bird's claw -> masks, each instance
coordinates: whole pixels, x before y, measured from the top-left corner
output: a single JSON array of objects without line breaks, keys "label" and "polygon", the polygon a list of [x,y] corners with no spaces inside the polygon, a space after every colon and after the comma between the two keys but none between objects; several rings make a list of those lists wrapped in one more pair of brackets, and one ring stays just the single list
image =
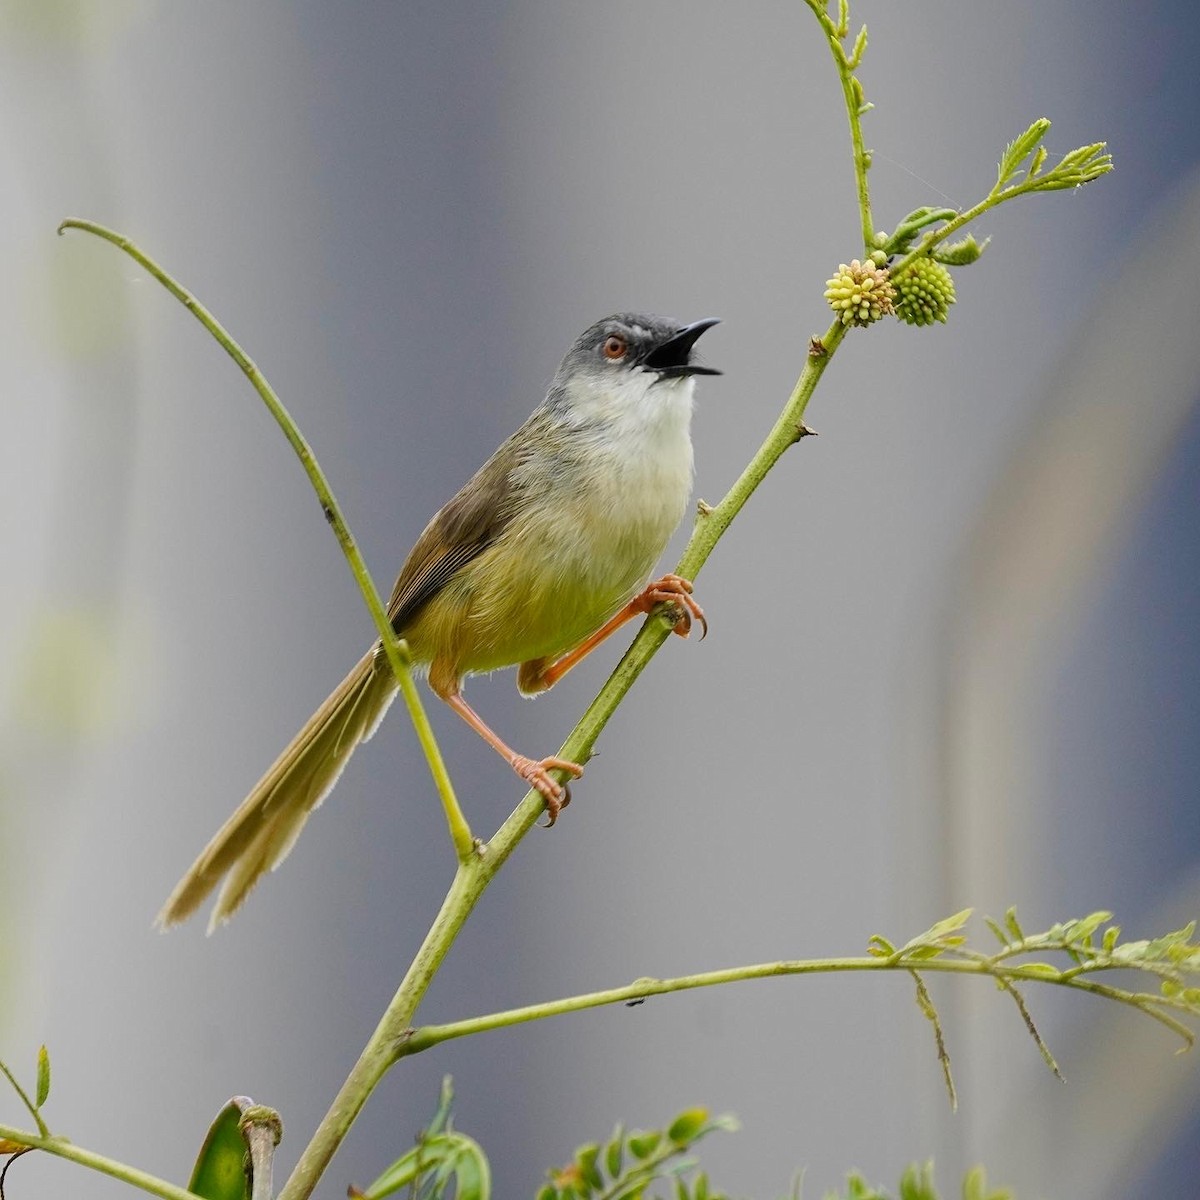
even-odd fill
[{"label": "bird's claw", "polygon": [[701,641],[707,636],[708,626],[704,611],[692,596],[693,585],[689,580],[674,574],[668,574],[648,586],[639,598],[649,612],[660,603],[669,604],[675,612],[673,632],[682,637],[688,638],[695,620],[701,624]]},{"label": "bird's claw", "polygon": [[542,795],[548,819],[546,829],[556,824],[560,811],[570,803],[571,795],[569,784],[561,783],[549,773],[553,770],[562,771],[574,779],[580,778],[584,770],[580,765],[569,760],[551,756],[540,760],[532,760],[522,756],[514,756],[512,766],[517,775],[528,783]]}]

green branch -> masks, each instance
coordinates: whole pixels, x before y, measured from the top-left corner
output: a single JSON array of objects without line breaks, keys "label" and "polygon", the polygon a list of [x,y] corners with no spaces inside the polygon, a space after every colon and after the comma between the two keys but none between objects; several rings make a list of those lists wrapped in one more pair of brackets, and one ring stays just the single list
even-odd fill
[{"label": "green branch", "polygon": [[861,28],[849,53],[844,44],[849,32],[849,8],[847,0],[839,0],[839,17],[836,24],[827,12],[827,0],[805,0],[824,32],[838,72],[849,124],[858,203],[865,257],[876,249],[874,229],[867,177],[871,164],[871,153],[865,148],[860,119],[875,106],[866,100],[861,83],[854,74],[861,62],[867,46],[867,26]]},{"label": "green branch", "polygon": [[[1046,964],[1032,963],[1007,965],[982,955],[962,958],[940,956],[949,947],[942,947],[937,958],[927,955],[925,942],[885,958],[873,955],[767,962],[662,979],[641,978],[623,986],[563,998],[448,1023],[422,1026],[408,1033],[397,1057],[411,1056],[453,1039],[614,1004],[637,1004],[653,996],[776,977],[859,972],[939,973],[988,977],[1016,998],[1021,1018],[1053,1070],[1057,1071],[1033,1025],[1020,993],[1012,990],[1015,984],[1049,984],[1081,991],[1133,1007],[1154,1019],[1162,1020],[1161,1006],[1174,1008],[1193,1017],[1200,1017],[1200,1004],[1107,985],[1063,971],[1047,971]],[[1164,1023],[1190,1043],[1192,1035],[1185,1025],[1168,1020]],[[1126,969],[1123,964],[1113,963],[1104,969]]]},{"label": "green branch", "polygon": [[77,228],[110,242],[143,267],[193,314],[246,375],[284,433],[301,462],[342,549],[379,634],[386,655],[400,689],[441,799],[453,844],[460,862],[473,853],[473,837],[454,793],[454,789],[410,670],[407,647],[395,634],[379,594],[329,484],[307,440],[257,366],[208,309],[152,259],[124,236],[95,222],[69,218],[60,224],[58,233]]},{"label": "green branch", "polygon": [[[1119,943],[1119,927],[1109,925],[1099,946],[1092,937],[1111,916],[1097,912],[1080,920],[1059,924],[1042,934],[1024,935],[1011,909],[1006,917],[1012,937],[1001,933],[1002,950],[989,955],[967,946],[960,931],[971,913],[966,910],[940,922],[899,948],[877,935],[871,939],[868,956],[770,962],[664,979],[640,978],[631,984],[453,1022],[408,1030],[399,1046],[398,1057],[417,1054],[449,1040],[613,1004],[637,1004],[652,996],[766,978],[846,972],[907,972],[915,981],[917,1006],[933,1027],[938,1059],[952,1108],[957,1106],[956,1094],[942,1021],[923,978],[930,972],[988,977],[1012,999],[1025,1028],[1048,1068],[1061,1080],[1063,1075],[1034,1021],[1021,988],[1030,984],[1051,984],[1130,1006],[1176,1033],[1189,1049],[1195,1034],[1179,1017],[1200,1018],[1200,988],[1189,983],[1200,976],[1200,947],[1191,943],[1194,925],[1152,940]],[[1160,986],[1157,992],[1136,991],[1082,977],[1081,971],[1136,971],[1153,977]],[[1044,961],[1014,961],[1037,953],[1066,954],[1077,966],[1063,968]]]},{"label": "green branch", "polygon": [[122,1163],[75,1145],[61,1137],[47,1136],[0,1125],[0,1139],[41,1150],[115,1178],[166,1200],[197,1200],[194,1194],[184,1188]]},{"label": "green branch", "polygon": [[[40,1103],[36,1105],[4,1062],[0,1060],[0,1071],[6,1078],[37,1125],[39,1137],[48,1139],[51,1135],[48,1127],[40,1112]],[[0,1132],[0,1137],[5,1136]]]}]

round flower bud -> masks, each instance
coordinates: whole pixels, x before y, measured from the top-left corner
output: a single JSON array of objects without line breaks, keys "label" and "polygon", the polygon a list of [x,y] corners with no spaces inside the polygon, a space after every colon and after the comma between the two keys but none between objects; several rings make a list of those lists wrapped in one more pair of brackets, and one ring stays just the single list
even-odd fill
[{"label": "round flower bud", "polygon": [[944,323],[947,319],[949,306],[956,301],[955,288],[951,274],[944,265],[929,258],[918,258],[894,278],[896,297],[895,313],[897,317],[909,324],[919,326],[928,325],[936,320]]},{"label": "round flower bud", "polygon": [[865,326],[892,312],[895,293],[886,267],[880,267],[870,260],[862,262],[856,259],[849,264],[841,264],[836,274],[828,281],[824,295],[830,306],[843,324]]}]

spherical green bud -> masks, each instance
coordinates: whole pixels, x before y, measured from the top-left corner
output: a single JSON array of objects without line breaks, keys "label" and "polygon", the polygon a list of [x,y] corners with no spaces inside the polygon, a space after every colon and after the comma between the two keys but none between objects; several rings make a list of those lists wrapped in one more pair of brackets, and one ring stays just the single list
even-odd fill
[{"label": "spherical green bud", "polygon": [[866,326],[893,312],[894,289],[889,279],[889,271],[870,260],[862,262],[856,259],[849,264],[841,264],[836,274],[828,281],[824,295],[830,306],[844,325]]},{"label": "spherical green bud", "polygon": [[894,278],[896,297],[895,312],[897,317],[909,324],[919,326],[928,325],[936,320],[944,323],[947,319],[949,306],[956,302],[955,287],[949,270],[943,265],[929,258],[918,258]]}]

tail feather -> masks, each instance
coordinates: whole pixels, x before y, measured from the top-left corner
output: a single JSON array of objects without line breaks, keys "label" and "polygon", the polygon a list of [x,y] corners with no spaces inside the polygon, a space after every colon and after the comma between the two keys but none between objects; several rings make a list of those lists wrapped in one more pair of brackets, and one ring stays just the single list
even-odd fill
[{"label": "tail feather", "polygon": [[225,877],[209,926],[209,932],[232,916],[263,874],[277,867],[291,850],[310,812],[319,805],[335,784],[355,747],[371,736],[396,693],[396,682],[384,663],[376,668],[374,649],[359,662],[297,734],[234,813],[219,830],[171,894],[156,921],[164,929],[188,918]]}]

